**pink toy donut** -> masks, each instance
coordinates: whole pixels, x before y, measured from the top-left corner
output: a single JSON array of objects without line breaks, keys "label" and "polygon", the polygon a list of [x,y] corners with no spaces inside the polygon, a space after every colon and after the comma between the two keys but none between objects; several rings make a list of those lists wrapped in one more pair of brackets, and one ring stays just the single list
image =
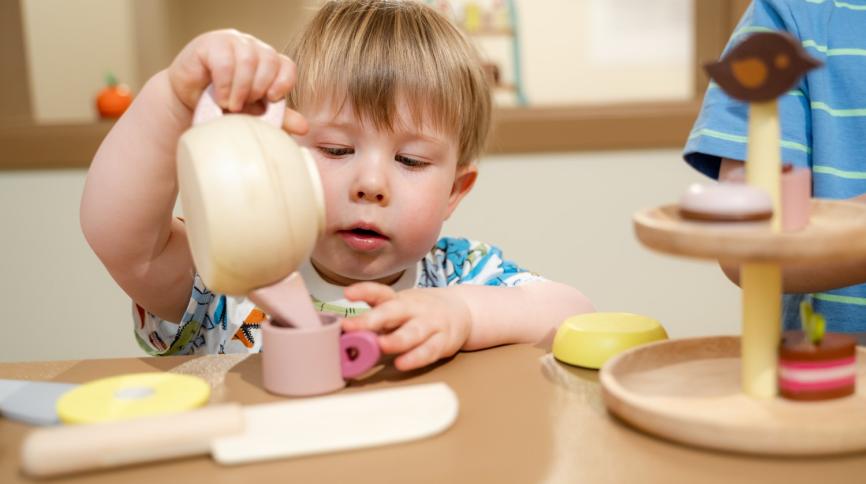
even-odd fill
[{"label": "pink toy donut", "polygon": [[681,198],[679,207],[681,216],[686,219],[705,221],[751,221],[769,219],[772,215],[773,211],[771,198],[766,192],[746,184],[736,183],[725,183],[699,184],[691,184],[685,195]]}]

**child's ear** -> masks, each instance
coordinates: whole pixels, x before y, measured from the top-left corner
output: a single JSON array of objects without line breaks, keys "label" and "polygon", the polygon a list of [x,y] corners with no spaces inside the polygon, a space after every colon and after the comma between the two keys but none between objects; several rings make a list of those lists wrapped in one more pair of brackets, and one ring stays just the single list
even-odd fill
[{"label": "child's ear", "polygon": [[463,166],[458,168],[449,198],[445,219],[448,219],[464,196],[468,194],[474,185],[477,178],[478,172],[476,163],[471,162]]}]

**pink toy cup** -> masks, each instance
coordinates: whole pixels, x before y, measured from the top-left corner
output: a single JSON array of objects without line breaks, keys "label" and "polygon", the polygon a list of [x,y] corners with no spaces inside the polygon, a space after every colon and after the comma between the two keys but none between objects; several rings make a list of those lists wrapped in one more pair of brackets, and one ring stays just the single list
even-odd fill
[{"label": "pink toy cup", "polygon": [[321,326],[311,326],[300,328],[281,326],[268,319],[263,324],[262,358],[264,387],[272,393],[289,396],[310,396],[332,392],[344,387],[347,379],[357,377],[372,368],[379,361],[380,353],[375,333],[368,331],[355,331],[341,334],[341,326],[336,316],[321,314]]}]

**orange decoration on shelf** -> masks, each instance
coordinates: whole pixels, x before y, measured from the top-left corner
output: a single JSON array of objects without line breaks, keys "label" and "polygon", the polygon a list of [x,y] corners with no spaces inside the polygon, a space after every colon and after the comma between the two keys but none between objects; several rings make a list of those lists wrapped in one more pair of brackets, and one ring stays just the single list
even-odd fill
[{"label": "orange decoration on shelf", "polygon": [[100,117],[114,119],[119,118],[132,102],[133,95],[127,86],[118,83],[116,78],[111,74],[106,75],[106,86],[98,94],[96,100],[97,109]]}]

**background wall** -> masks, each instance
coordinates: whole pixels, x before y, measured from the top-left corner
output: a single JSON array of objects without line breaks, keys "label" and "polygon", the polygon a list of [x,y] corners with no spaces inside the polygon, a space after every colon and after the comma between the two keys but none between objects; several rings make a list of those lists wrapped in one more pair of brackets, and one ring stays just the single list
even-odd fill
[{"label": "background wall", "polygon": [[[136,92],[152,74],[166,67],[185,44],[201,32],[230,27],[253,34],[282,51],[302,25],[314,14],[318,0],[246,0],[242,9],[234,0],[21,0],[34,116],[40,122],[64,122],[96,119],[92,98],[104,84],[104,74],[110,71]],[[650,4],[642,0],[515,0],[519,21],[519,47],[525,93],[531,105],[593,104],[642,100],[683,100],[693,97],[692,0],[655,0]],[[513,45],[509,36],[481,36],[471,37],[481,50],[496,58],[510,59]],[[513,76],[512,65],[506,65],[502,74],[510,80]],[[460,9],[458,1],[451,8]]]},{"label": "background wall", "polygon": [[47,123],[96,120],[93,98],[104,85],[104,75],[111,71],[135,92],[156,72],[168,66],[180,49],[200,33],[214,29],[232,28],[251,33],[282,51],[299,28],[315,11],[311,6],[315,0],[247,0],[242,7],[233,0],[20,0],[29,73],[33,115],[36,120]]},{"label": "background wall", "polygon": [[[683,163],[678,150],[591,153],[531,154],[485,157],[476,187],[445,227],[444,234],[468,236],[499,245],[509,258],[552,279],[571,284],[586,293],[601,311],[632,311],[661,319],[673,337],[739,332],[739,293],[711,262],[683,260],[651,253],[634,240],[630,217],[637,209],[674,201],[698,175]],[[0,361],[141,356],[132,334],[130,304],[85,243],[78,226],[79,202],[86,170],[47,171],[0,171],[0,305],[7,329],[0,341]],[[279,48],[312,12],[309,1],[249,0],[241,10],[231,0],[21,0],[34,117],[45,122],[93,119],[92,96],[102,85],[102,74],[109,69],[137,89],[148,76],[167,65],[179,49],[199,31],[228,26],[252,32]],[[590,46],[598,36],[587,23],[593,2],[616,2],[627,7],[632,0],[547,0],[546,4],[519,0],[518,7],[525,17],[522,34],[527,69],[536,75],[527,77],[528,89],[541,102],[591,100],[585,78],[572,57],[550,54],[558,45],[586,58],[592,57]],[[690,77],[669,78],[674,67],[641,77],[641,83],[625,82],[627,77],[608,70],[609,81],[594,84],[625,100],[647,96],[689,96]],[[569,18],[582,19],[581,28],[569,28]],[[199,13],[208,9],[210,15],[204,20]],[[685,0],[663,0],[668,5]],[[93,46],[108,47],[98,53]]]},{"label": "background wall", "polygon": [[119,79],[128,83],[139,78],[134,54],[135,48],[134,30],[129,29],[133,22],[131,0],[75,0],[71,2],[64,0],[23,0],[21,4],[24,29],[25,45],[27,49],[32,111],[36,119],[45,122],[61,122],[95,118],[93,96],[104,84],[105,74],[110,71]]},{"label": "background wall", "polygon": [[739,289],[727,280],[715,264],[707,261],[682,259],[651,252],[639,244],[633,233],[631,217],[638,210],[676,201],[689,184],[703,178],[685,164],[678,149],[650,151],[565,153],[550,155],[497,156],[482,161],[477,185],[446,225],[443,233],[470,236],[499,245],[507,256],[529,269],[579,288],[592,300],[599,311],[626,311],[646,314],[661,320],[674,337],[715,334],[734,334],[739,332]]},{"label": "background wall", "polygon": [[[698,176],[681,161],[677,150],[647,151],[489,157],[483,160],[477,186],[447,224],[443,233],[473,237],[499,245],[508,257],[545,276],[576,286],[591,298],[599,310],[641,312],[660,319],[673,337],[710,334],[735,334],[739,327],[739,293],[712,263],[679,259],[648,252],[633,237],[630,215],[638,209],[675,200]],[[116,286],[85,243],[78,226],[78,206],[85,175],[83,170],[0,173],[0,226],[5,228],[0,241],[0,298],[6,330],[0,341],[0,360],[5,361],[128,356],[142,356],[133,338],[129,300]]]},{"label": "background wall", "polygon": [[[693,0],[516,0],[520,24],[525,89],[530,105],[592,104],[646,100],[685,100],[693,96]],[[489,40],[485,40],[486,47],[495,48]]]}]

